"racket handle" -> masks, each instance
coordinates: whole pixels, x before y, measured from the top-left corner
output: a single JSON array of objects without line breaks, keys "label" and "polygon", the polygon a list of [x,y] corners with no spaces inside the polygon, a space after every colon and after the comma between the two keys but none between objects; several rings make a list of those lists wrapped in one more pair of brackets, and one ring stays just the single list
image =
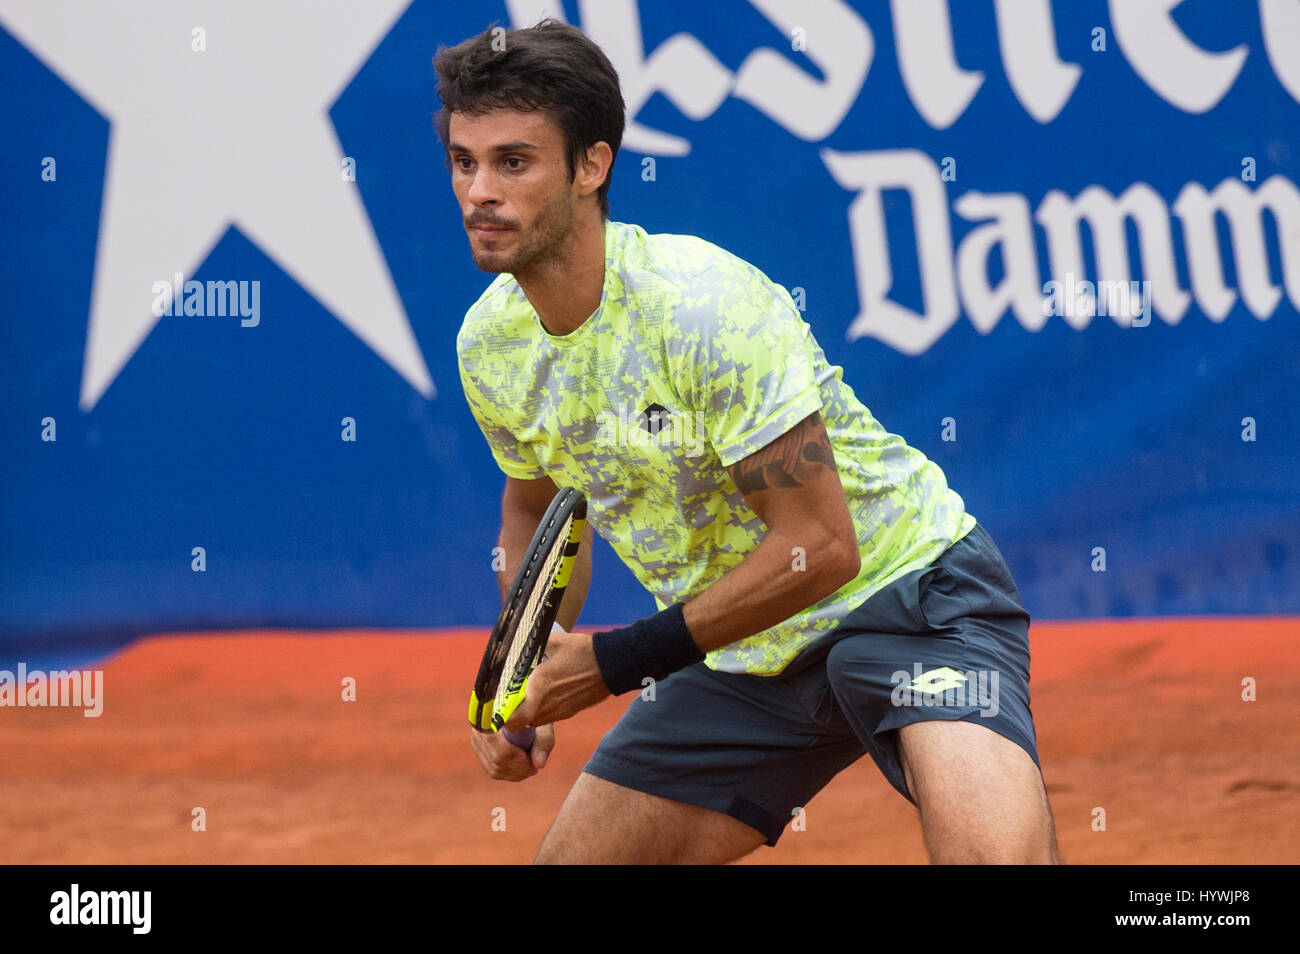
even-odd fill
[{"label": "racket handle", "polygon": [[503,730],[508,741],[527,752],[530,751],[534,743],[536,736],[535,728],[529,726],[517,732],[509,730]]},{"label": "racket handle", "polygon": [[[530,726],[516,732],[507,729],[503,731],[508,741],[527,752],[531,752],[536,736],[535,728]],[[556,621],[552,627],[552,632],[558,631],[562,633],[567,633]]]}]

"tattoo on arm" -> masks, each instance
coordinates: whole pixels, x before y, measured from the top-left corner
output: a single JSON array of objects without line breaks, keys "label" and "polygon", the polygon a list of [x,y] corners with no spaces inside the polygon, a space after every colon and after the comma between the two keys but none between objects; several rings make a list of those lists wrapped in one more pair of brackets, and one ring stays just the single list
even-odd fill
[{"label": "tattoo on arm", "polygon": [[775,487],[790,487],[801,486],[820,474],[822,468],[836,469],[830,440],[819,412],[814,412],[784,435],[760,450],[733,465],[731,474],[739,490],[744,494]]}]

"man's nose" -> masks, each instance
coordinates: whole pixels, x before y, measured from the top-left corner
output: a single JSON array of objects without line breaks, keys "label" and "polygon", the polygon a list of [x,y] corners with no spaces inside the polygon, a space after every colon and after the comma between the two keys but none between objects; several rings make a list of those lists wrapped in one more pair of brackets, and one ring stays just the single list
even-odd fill
[{"label": "man's nose", "polygon": [[467,196],[470,202],[476,206],[496,203],[500,201],[499,180],[490,170],[479,167],[475,172],[471,181]]}]

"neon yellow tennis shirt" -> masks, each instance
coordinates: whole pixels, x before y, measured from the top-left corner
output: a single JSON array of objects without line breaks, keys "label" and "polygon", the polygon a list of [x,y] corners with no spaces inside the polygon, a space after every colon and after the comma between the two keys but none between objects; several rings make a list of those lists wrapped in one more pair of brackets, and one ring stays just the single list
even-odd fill
[{"label": "neon yellow tennis shirt", "polygon": [[748,556],[765,537],[766,527],[733,483],[725,468],[761,449],[815,411],[821,411],[859,541],[862,571],[838,591],[773,627],[707,654],[707,665],[725,671],[774,676],[869,595],[908,571],[926,566],[976,525],[938,466],[878,423],[828,361],[787,291],[753,266],[696,236],[649,234],[636,225],[606,222],[606,276],[599,307],[584,324],[563,337],[548,333],[512,275],[500,274],[468,312],[457,338],[460,375],[468,403],[503,473],[522,480],[549,476],[558,487],[573,486],[587,495],[590,521],[662,608],[694,598]]}]

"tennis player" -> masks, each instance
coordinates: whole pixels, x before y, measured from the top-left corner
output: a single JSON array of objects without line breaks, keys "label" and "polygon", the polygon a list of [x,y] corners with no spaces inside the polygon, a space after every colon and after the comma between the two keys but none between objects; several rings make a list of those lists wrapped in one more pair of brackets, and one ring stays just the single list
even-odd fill
[{"label": "tennis player", "polygon": [[[609,219],[607,193],[626,120],[617,74],[603,52],[575,28],[550,20],[530,29],[486,32],[438,53],[439,130],[475,264],[498,276],[468,311],[456,341],[464,394],[506,479],[502,505],[503,588],[512,579],[541,515],[561,485],[576,487],[589,498],[589,521],[655,598],[660,611],[623,629],[587,634],[556,632],[508,728],[538,727],[531,755],[497,736],[470,731],[471,744],[489,776],[519,781],[542,769],[555,740],[554,724],[613,695],[630,697],[629,708],[592,755],[540,847],[538,862],[724,863],[776,842],[787,825],[838,772],[868,753],[891,784],[919,809],[925,845],[933,862],[1059,862],[1029,704],[1028,616],[1000,552],[934,463],[877,422],[826,358],[787,292],[752,265],[698,237],[657,234]],[[590,581],[591,546],[586,545],[559,613],[560,625],[572,629]]]}]

